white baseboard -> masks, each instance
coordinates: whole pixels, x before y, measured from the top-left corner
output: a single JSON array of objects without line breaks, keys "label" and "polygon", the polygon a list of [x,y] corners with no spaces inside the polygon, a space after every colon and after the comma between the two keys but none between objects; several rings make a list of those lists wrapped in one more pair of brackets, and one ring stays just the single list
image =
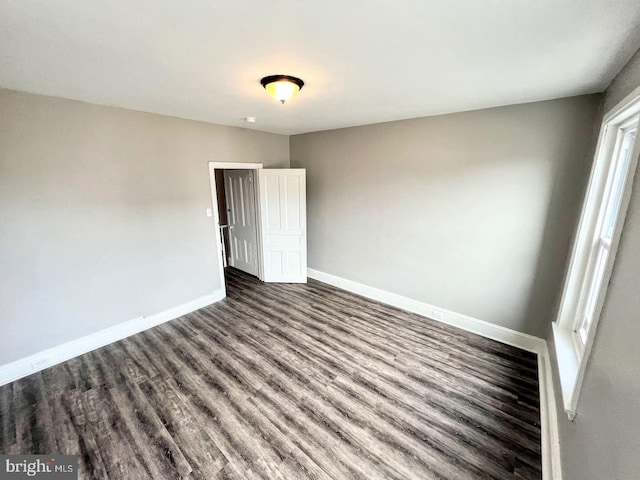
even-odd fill
[{"label": "white baseboard", "polygon": [[430,318],[437,321],[448,324],[479,335],[535,353],[541,353],[546,343],[543,339],[513,330],[465,315],[451,311],[370,286],[312,269],[308,269],[308,277],[389,305]]},{"label": "white baseboard", "polygon": [[173,308],[148,316],[139,317],[113,326],[97,332],[7,364],[0,366],[0,385],[6,384],[88,352],[125,338],[217,302],[225,297],[224,288],[198,298]]},{"label": "white baseboard", "polygon": [[550,358],[546,341],[542,352],[538,354],[538,367],[540,400],[541,434],[542,460],[543,474],[543,480],[562,480],[562,472],[557,409]]},{"label": "white baseboard", "polygon": [[547,345],[544,339],[510,329],[409,298],[340,277],[312,269],[308,269],[308,277],[377,301],[445,323],[482,336],[532,352],[537,354],[540,396],[541,437],[543,472],[543,480],[561,480],[562,476],[555,396]]}]

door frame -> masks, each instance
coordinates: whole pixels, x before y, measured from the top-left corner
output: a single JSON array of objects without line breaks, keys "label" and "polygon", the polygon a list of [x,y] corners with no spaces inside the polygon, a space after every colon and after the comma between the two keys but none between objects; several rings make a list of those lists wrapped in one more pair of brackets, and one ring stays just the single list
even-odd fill
[{"label": "door frame", "polygon": [[254,170],[254,192],[256,203],[257,242],[258,268],[258,277],[261,281],[263,277],[262,255],[260,221],[260,213],[258,208],[258,184],[256,171],[263,168],[263,163],[221,162],[208,162],[211,195],[215,234],[216,247],[219,266],[220,283],[223,294],[226,298],[226,286],[224,272],[224,267],[221,232],[219,227],[220,223],[218,208],[217,192],[215,178],[215,170],[230,170],[234,169],[241,170]]}]

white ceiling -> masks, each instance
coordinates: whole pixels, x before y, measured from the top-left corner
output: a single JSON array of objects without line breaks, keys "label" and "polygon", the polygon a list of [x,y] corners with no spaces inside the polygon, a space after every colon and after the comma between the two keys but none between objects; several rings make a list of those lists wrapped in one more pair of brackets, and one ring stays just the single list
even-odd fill
[{"label": "white ceiling", "polygon": [[[291,134],[603,91],[639,44],[640,0],[234,0],[0,0],[0,86],[7,88],[168,115],[280,133]],[[307,83],[299,95],[283,107],[265,93],[259,82],[261,77],[278,73],[299,76]],[[245,116],[258,117],[254,126],[243,122]]]}]

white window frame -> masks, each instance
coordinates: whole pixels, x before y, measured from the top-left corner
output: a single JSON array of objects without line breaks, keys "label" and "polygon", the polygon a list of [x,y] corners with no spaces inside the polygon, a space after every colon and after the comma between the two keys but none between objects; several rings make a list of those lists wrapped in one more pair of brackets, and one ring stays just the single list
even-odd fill
[{"label": "white window frame", "polygon": [[636,140],[630,155],[617,218],[610,241],[606,246],[608,254],[598,294],[595,298],[595,306],[588,331],[581,337],[579,333],[581,318],[580,313],[584,308],[584,287],[586,279],[592,277],[594,265],[592,253],[596,234],[600,231],[605,220],[603,216],[603,203],[608,201],[620,150],[624,131],[634,122],[640,121],[640,86],[606,114],[603,119],[588,187],[585,198],[557,318],[553,323],[553,337],[558,365],[564,408],[571,421],[576,417],[578,402],[587,362],[591,352],[619,243],[628,207],[640,149],[640,136],[636,136]]}]

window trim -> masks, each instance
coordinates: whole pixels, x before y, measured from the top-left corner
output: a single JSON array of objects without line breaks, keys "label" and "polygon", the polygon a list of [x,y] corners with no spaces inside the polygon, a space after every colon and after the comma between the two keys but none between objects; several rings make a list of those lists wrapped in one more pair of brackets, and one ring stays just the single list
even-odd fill
[{"label": "window trim", "polygon": [[580,303],[580,298],[587,271],[592,243],[599,221],[602,204],[607,198],[609,172],[616,159],[615,152],[619,145],[619,133],[632,119],[640,114],[640,86],[604,115],[600,131],[594,161],[573,247],[557,318],[552,324],[552,332],[559,373],[564,409],[571,421],[576,417],[577,406],[588,359],[592,349],[618,248],[623,226],[627,214],[634,179],[640,153],[640,134],[636,139],[631,155],[622,194],[619,212],[612,235],[610,248],[600,291],[598,295],[591,325],[584,346],[577,338],[575,330],[577,310]]}]

